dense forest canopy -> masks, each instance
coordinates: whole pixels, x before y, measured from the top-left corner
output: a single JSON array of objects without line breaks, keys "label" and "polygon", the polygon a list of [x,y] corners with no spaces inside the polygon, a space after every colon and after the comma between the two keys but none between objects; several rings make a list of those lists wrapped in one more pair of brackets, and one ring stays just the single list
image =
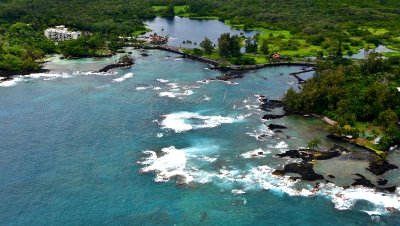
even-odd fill
[{"label": "dense forest canopy", "polygon": [[[75,0],[7,0],[0,3],[0,71],[4,75],[20,72],[27,72],[41,68],[36,60],[42,58],[46,54],[56,52],[56,47],[54,43],[44,37],[43,30],[49,27],[61,24],[73,29],[92,32],[95,35],[91,38],[84,38],[78,41],[69,41],[59,46],[58,50],[67,56],[89,56],[104,55],[104,49],[115,50],[115,40],[118,35],[125,35],[130,36],[136,32],[142,32],[146,30],[142,20],[156,16],[151,6],[147,1],[105,0],[89,0],[85,1]],[[98,36],[96,33],[102,34],[102,36],[107,37],[109,45],[106,47],[104,38]]]},{"label": "dense forest canopy", "polygon": [[[385,60],[379,53],[373,53],[365,60],[347,65],[341,65],[335,64],[328,60],[320,61],[317,68],[317,74],[305,83],[300,92],[296,92],[293,88],[289,89],[284,98],[286,108],[292,111],[304,113],[312,112],[325,115],[339,122],[339,126],[346,127],[351,129],[357,122],[372,122],[376,125],[382,126],[385,135],[380,144],[381,149],[386,150],[391,146],[400,142],[400,131],[398,123],[400,114],[400,90],[398,90],[400,83],[400,57],[393,57]],[[351,136],[361,136],[362,131],[352,130]],[[338,128],[335,129],[337,134]]]},{"label": "dense forest canopy", "polygon": [[63,24],[69,27],[87,31],[108,33],[127,34],[139,30],[144,30],[142,22],[143,19],[154,17],[154,12],[150,5],[147,1],[105,0],[87,0],[85,1],[75,0],[9,0],[0,2],[0,23],[8,23],[23,22],[32,24],[34,27],[43,29],[44,27]]},{"label": "dense forest canopy", "polygon": [[310,26],[316,29],[331,29],[339,24],[355,25],[359,26],[360,24],[369,25],[379,24],[389,28],[396,27],[399,29],[400,15],[400,2],[395,0],[336,0],[332,1],[318,0],[187,0],[191,12],[203,15],[217,15],[225,19],[229,19],[236,18],[250,23],[257,22],[266,23],[272,26],[279,26],[280,29],[284,28],[299,31]]}]

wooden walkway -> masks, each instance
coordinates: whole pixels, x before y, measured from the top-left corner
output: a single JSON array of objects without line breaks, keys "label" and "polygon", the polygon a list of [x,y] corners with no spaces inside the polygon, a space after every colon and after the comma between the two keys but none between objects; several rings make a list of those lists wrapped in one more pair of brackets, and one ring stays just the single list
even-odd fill
[{"label": "wooden walkway", "polygon": [[293,76],[294,77],[299,81],[297,82],[301,84],[305,82],[305,80],[300,77],[299,78],[299,74],[310,72],[315,71],[315,70],[314,66],[313,68],[306,70],[305,70],[298,72],[290,73],[289,75]]}]

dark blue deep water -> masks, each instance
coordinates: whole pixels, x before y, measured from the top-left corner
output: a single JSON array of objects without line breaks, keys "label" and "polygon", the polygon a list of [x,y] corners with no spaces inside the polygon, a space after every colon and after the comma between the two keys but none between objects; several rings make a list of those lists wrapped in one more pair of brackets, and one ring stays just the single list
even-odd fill
[{"label": "dark blue deep water", "polygon": [[[207,65],[180,58],[172,54],[150,50],[151,57],[142,58],[135,52],[137,59],[135,65],[128,69],[119,69],[117,75],[87,75],[83,74],[51,78],[26,78],[9,87],[0,87],[0,225],[218,225],[400,225],[399,215],[395,213],[372,217],[364,211],[375,209],[374,205],[364,200],[345,210],[338,210],[329,196],[319,195],[307,197],[291,195],[277,188],[266,189],[263,178],[251,177],[243,181],[238,175],[256,175],[251,173],[258,166],[278,167],[283,162],[272,155],[282,150],[306,145],[306,139],[315,135],[323,137],[319,120],[302,123],[296,118],[281,119],[277,122],[293,127],[286,134],[295,138],[274,137],[261,141],[250,135],[260,129],[262,112],[258,112],[256,94],[262,94],[272,98],[279,98],[291,86],[297,86],[294,79],[287,73],[298,71],[299,67],[277,67],[248,73],[245,78],[233,81],[239,84],[230,84],[216,81],[206,84],[198,82],[221,74],[217,71],[206,70]],[[270,152],[265,158],[247,159],[240,155],[260,148]],[[149,158],[146,150],[154,151],[160,160]],[[168,154],[161,152],[164,147],[174,151]],[[164,178],[164,182],[154,182],[158,175]],[[153,170],[142,172],[146,166],[152,166]],[[247,193],[237,195],[239,189]],[[168,178],[168,172],[177,176]],[[285,185],[285,181],[275,183]]]}]

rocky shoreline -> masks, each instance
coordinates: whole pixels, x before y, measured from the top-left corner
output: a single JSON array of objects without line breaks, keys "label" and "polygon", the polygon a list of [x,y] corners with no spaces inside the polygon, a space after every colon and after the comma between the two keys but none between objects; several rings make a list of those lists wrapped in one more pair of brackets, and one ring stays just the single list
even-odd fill
[{"label": "rocky shoreline", "polygon": [[[383,161],[379,161],[375,152],[365,147],[357,146],[366,151],[363,153],[353,152],[346,148],[335,143],[330,149],[323,151],[309,149],[289,150],[283,153],[276,154],[276,157],[281,158],[299,159],[301,161],[299,162],[285,164],[282,169],[276,169],[273,173],[274,175],[283,176],[289,174],[291,179],[299,179],[309,181],[319,181],[324,180],[331,183],[330,179],[337,178],[333,175],[329,173],[326,177],[314,171],[314,164],[318,161],[323,160],[327,160],[340,157],[343,160],[350,159],[348,160],[356,159],[369,162],[369,167],[365,169],[377,176],[381,176],[390,170],[399,169],[396,165],[392,164],[385,160]],[[260,96],[260,109],[269,113],[262,116],[262,120],[272,120],[295,114],[296,115],[307,116],[313,114],[306,114],[299,112],[291,112],[286,109],[283,102],[279,100],[273,100],[269,99],[264,96]],[[396,192],[396,186],[384,187],[390,182],[386,179],[380,178],[374,183],[361,174],[356,173],[351,186],[363,186],[369,188],[374,188],[378,191],[392,192]],[[281,129],[287,129],[286,126],[270,123],[267,127],[275,132],[282,132]],[[277,108],[282,108],[284,112],[283,114],[272,114],[273,110]],[[341,142],[344,140],[334,135],[327,135],[327,138],[331,138]],[[298,176],[293,176],[292,174],[300,175]],[[263,136],[263,134],[258,136]]]},{"label": "rocky shoreline", "polygon": [[6,81],[12,79],[12,77],[22,75],[20,76],[28,75],[34,73],[46,73],[50,71],[50,70],[40,68],[42,69],[34,70],[26,70],[18,72],[8,71],[4,70],[0,70],[0,77],[4,77],[4,79],[0,81]]}]

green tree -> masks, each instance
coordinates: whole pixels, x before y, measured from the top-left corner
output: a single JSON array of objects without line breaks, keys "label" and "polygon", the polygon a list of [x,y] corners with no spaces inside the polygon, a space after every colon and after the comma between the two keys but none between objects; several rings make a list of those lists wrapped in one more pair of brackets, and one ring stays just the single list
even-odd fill
[{"label": "green tree", "polygon": [[204,52],[209,55],[211,55],[211,54],[214,49],[214,47],[211,41],[211,40],[206,37],[200,44],[200,47],[203,48]]},{"label": "green tree", "polygon": [[218,40],[218,44],[219,52],[220,56],[228,58],[231,57],[237,57],[241,56],[241,52],[240,51],[241,47],[240,44],[240,40],[239,36],[236,35],[230,36],[230,33],[223,33]]},{"label": "green tree", "polygon": [[222,57],[229,57],[231,55],[230,44],[230,34],[228,33],[224,33],[223,35],[222,33],[218,40],[218,45],[219,55]]},{"label": "green tree", "polygon": [[237,35],[235,35],[230,38],[230,52],[232,56],[237,57],[241,56],[241,51],[240,53],[241,48],[241,44],[240,46],[241,41],[239,36]]},{"label": "green tree", "polygon": [[246,53],[256,53],[258,48],[258,46],[257,37],[255,36],[253,37],[246,38],[245,43],[245,49]]},{"label": "green tree", "polygon": [[308,141],[307,146],[309,148],[313,150],[316,150],[319,146],[321,144],[321,140],[319,138],[315,137],[313,138],[312,139]]},{"label": "green tree", "polygon": [[396,125],[399,120],[398,116],[397,115],[393,110],[389,109],[388,109],[384,111],[379,113],[377,120],[377,122],[386,128],[393,124]]},{"label": "green tree", "polygon": [[268,40],[266,39],[262,39],[260,49],[262,53],[266,56],[269,55],[270,51],[269,52]]},{"label": "green tree", "polygon": [[175,15],[174,5],[170,2],[165,11],[163,15],[165,17],[169,18],[173,18]]}]

